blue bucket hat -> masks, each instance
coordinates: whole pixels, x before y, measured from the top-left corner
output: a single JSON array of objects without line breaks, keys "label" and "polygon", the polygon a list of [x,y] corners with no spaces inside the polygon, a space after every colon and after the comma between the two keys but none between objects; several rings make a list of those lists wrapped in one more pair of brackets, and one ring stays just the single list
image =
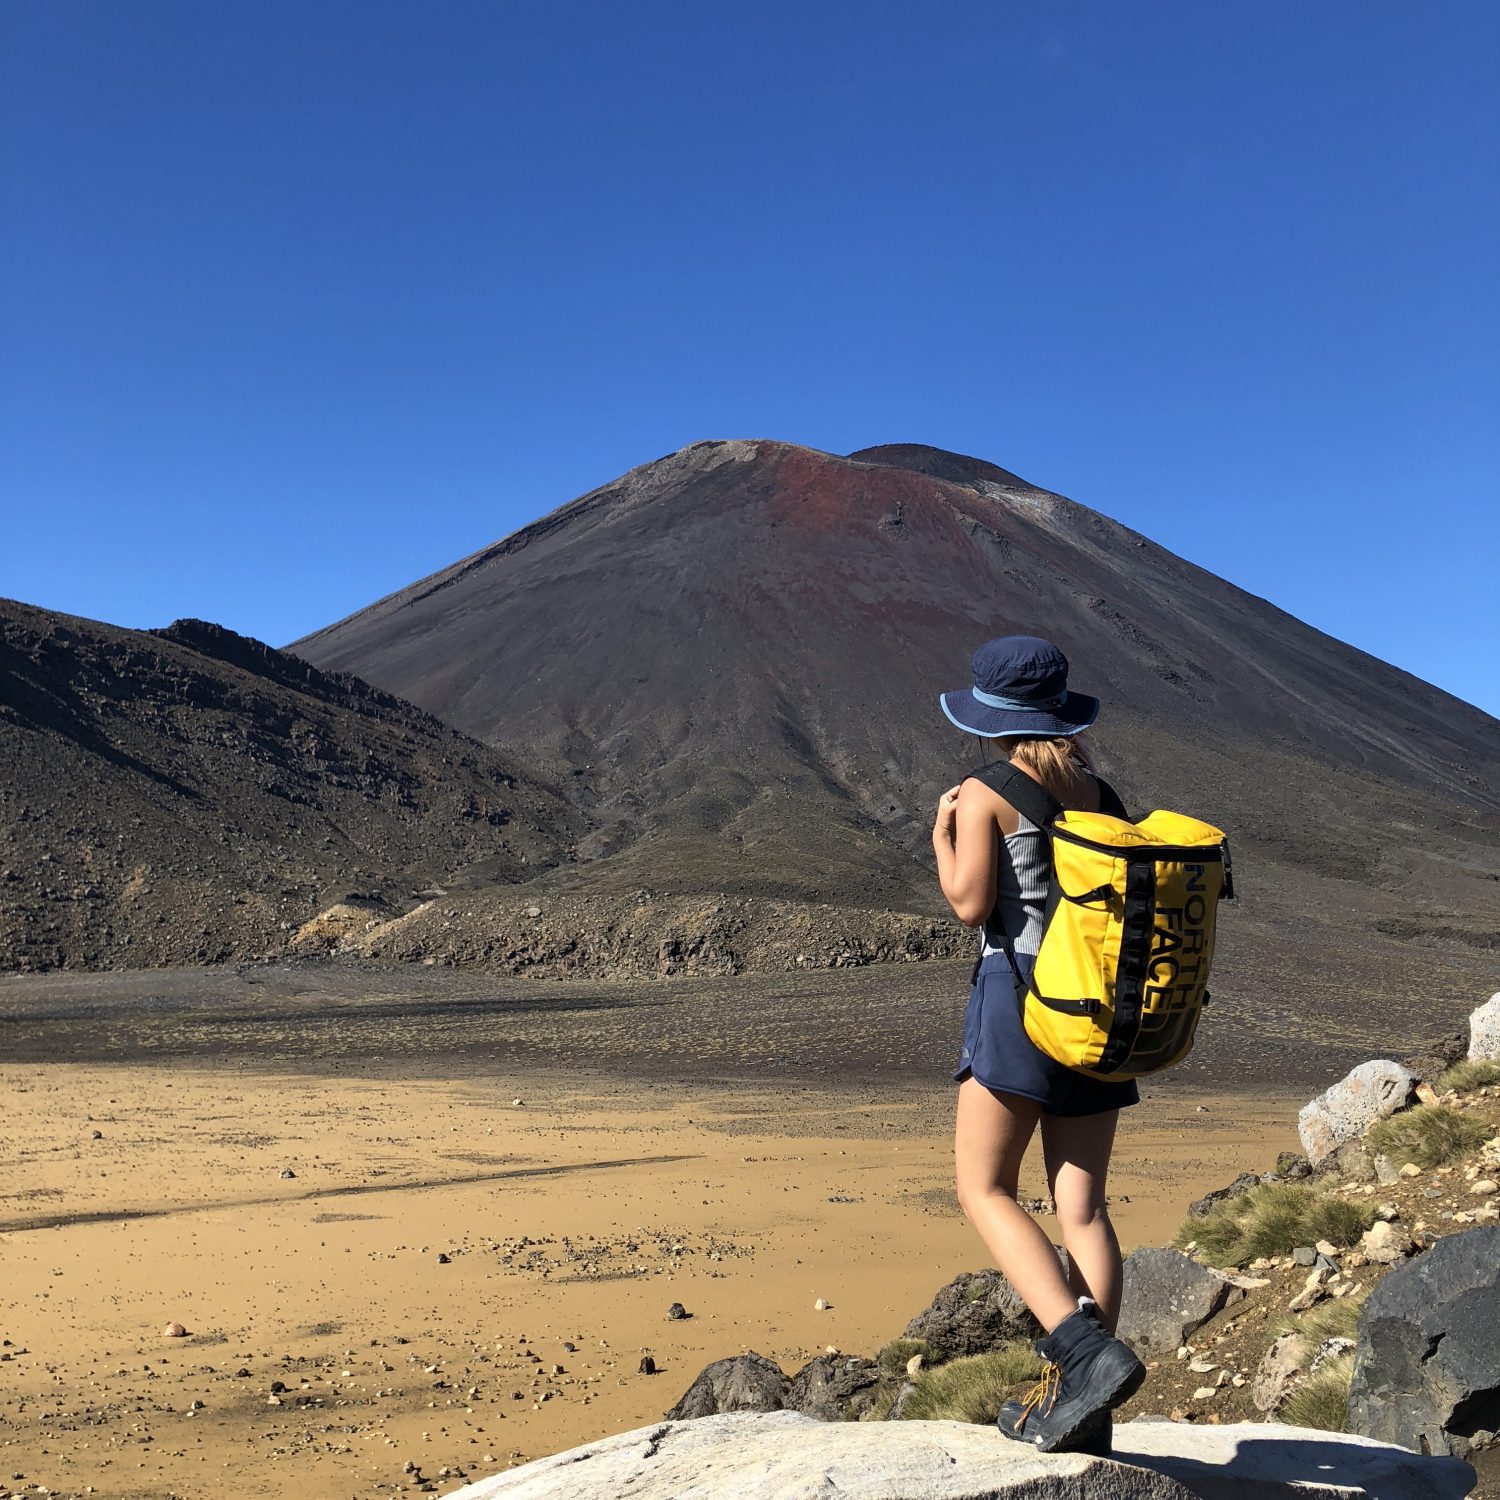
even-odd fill
[{"label": "blue bucket hat", "polygon": [[1100,706],[1098,698],[1067,690],[1068,661],[1061,649],[1049,642],[1032,636],[1014,635],[994,639],[977,648],[972,659],[974,687],[940,694],[940,702],[945,716],[960,729],[985,738],[1018,735],[1045,737],[1073,736],[1095,722]]}]

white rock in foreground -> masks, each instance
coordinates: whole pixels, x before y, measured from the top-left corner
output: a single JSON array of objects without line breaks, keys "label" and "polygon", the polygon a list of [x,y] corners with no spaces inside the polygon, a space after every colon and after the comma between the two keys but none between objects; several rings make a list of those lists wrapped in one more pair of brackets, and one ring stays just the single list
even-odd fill
[{"label": "white rock in foreground", "polygon": [[1265,1500],[1282,1495],[1299,1500],[1458,1500],[1473,1485],[1473,1469],[1456,1459],[1424,1457],[1369,1440],[1274,1424],[1200,1426],[1144,1421],[1117,1427],[1115,1460],[1072,1454],[1045,1455],[1000,1436],[993,1428],[952,1421],[823,1423],[788,1410],[768,1413],[732,1413],[643,1427],[532,1462],[454,1493],[449,1500],[693,1500],[993,1500]]}]

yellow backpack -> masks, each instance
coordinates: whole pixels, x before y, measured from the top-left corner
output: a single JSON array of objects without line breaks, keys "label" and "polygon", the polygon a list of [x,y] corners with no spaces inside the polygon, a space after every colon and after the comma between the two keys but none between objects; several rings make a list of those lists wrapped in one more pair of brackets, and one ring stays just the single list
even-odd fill
[{"label": "yellow backpack", "polygon": [[1111,790],[1101,801],[1120,813],[1067,811],[1034,779],[1005,761],[975,773],[1049,836],[1052,858],[1040,953],[1024,990],[1023,1019],[1027,1035],[1042,1052],[1071,1068],[1100,1080],[1125,1081],[1174,1065],[1191,1050],[1201,1011],[1209,1002],[1207,979],[1213,954],[1218,901],[1234,898],[1228,842],[1222,830],[1190,817],[1160,809],[1133,823]]}]

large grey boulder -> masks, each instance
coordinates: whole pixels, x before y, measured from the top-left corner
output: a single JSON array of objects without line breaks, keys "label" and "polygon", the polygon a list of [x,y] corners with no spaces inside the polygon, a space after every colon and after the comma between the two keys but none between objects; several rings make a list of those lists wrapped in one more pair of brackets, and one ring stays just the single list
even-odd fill
[{"label": "large grey boulder", "polygon": [[856,1356],[824,1354],[813,1358],[790,1379],[786,1406],[823,1421],[853,1420],[873,1404],[879,1392],[880,1368],[875,1361]]},{"label": "large grey boulder", "polygon": [[1500,1225],[1471,1229],[1445,1237],[1418,1258],[1389,1272],[1370,1295],[1360,1313],[1354,1371],[1349,1400],[1349,1425],[1353,1431],[1426,1452],[1459,1454],[1495,1443],[1500,1427]]},{"label": "large grey boulder", "polygon": [[1034,1340],[1042,1337],[1044,1330],[1006,1279],[996,1268],[962,1273],[938,1291],[929,1307],[914,1317],[905,1328],[904,1337],[925,1339],[939,1360],[984,1353],[1012,1339]]},{"label": "large grey boulder", "polygon": [[1167,1423],[1134,1423],[1116,1428],[1116,1458],[1106,1459],[1077,1454],[1045,1455],[982,1426],[949,1421],[821,1423],[793,1411],[731,1414],[640,1428],[544,1458],[459,1490],[449,1500],[708,1500],[1098,1500],[1357,1500],[1458,1500],[1473,1482],[1473,1470],[1457,1460],[1428,1458],[1356,1438],[1271,1424],[1201,1427]]},{"label": "large grey boulder", "polygon": [[1140,1351],[1174,1351],[1205,1323],[1230,1303],[1243,1299],[1245,1292],[1219,1273],[1203,1267],[1181,1252],[1159,1248],[1145,1248],[1134,1251],[1124,1263],[1118,1336]]},{"label": "large grey boulder", "polygon": [[1376,1122],[1406,1106],[1412,1100],[1418,1079],[1410,1070],[1387,1058],[1363,1063],[1340,1081],[1303,1107],[1298,1116],[1299,1137],[1309,1159],[1315,1166],[1346,1141],[1358,1139]]},{"label": "large grey boulder", "polygon": [[1500,1061],[1500,991],[1471,1013],[1469,1020],[1469,1038],[1468,1057],[1473,1060]]},{"label": "large grey boulder", "polygon": [[744,1355],[721,1359],[706,1366],[665,1416],[665,1420],[699,1418],[720,1413],[778,1411],[790,1405],[791,1383],[775,1361],[752,1351]]}]

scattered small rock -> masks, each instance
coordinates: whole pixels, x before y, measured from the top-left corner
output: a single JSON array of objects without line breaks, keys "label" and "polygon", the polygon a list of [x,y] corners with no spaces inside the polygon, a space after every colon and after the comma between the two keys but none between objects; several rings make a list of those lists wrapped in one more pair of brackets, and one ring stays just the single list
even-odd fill
[{"label": "scattered small rock", "polygon": [[1386,1265],[1394,1264],[1406,1258],[1414,1249],[1411,1237],[1387,1220],[1381,1219],[1363,1235],[1361,1241],[1361,1251],[1371,1261]]},{"label": "scattered small rock", "polygon": [[667,1310],[666,1315],[667,1319],[676,1321],[686,1319],[691,1316],[680,1302],[673,1302]]}]

